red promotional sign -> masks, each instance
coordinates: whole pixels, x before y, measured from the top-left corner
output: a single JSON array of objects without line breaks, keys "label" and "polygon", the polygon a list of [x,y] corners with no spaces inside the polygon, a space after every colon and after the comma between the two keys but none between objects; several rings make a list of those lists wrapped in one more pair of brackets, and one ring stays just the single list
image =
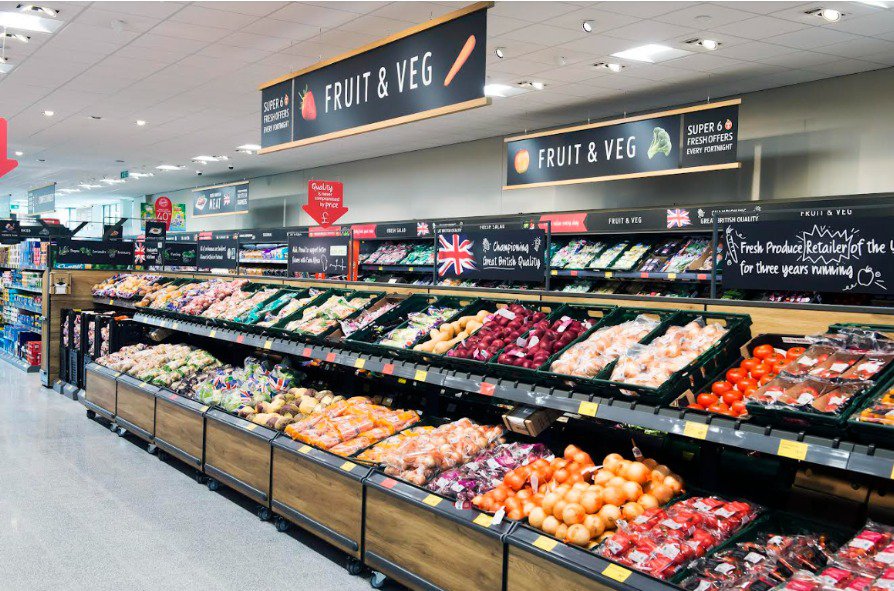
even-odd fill
[{"label": "red promotional sign", "polygon": [[342,236],[342,228],[339,226],[331,226],[327,227],[323,226],[315,226],[309,227],[308,232],[309,236],[314,237],[327,237]]},{"label": "red promotional sign", "polygon": [[7,122],[5,118],[0,118],[0,178],[18,166],[18,161],[7,158]]},{"label": "red promotional sign", "polygon": [[354,239],[359,240],[376,238],[376,224],[355,224],[351,226]]},{"label": "red promotional sign", "polygon": [[584,232],[587,230],[585,222],[586,218],[586,213],[567,213],[563,214],[549,214],[541,215],[540,222],[551,222],[550,226],[552,234],[563,233],[571,233]]},{"label": "red promotional sign", "polygon": [[349,210],[343,206],[343,186],[342,182],[319,180],[308,180],[308,204],[301,207],[323,228],[331,226]]},{"label": "red promotional sign", "polygon": [[170,225],[172,216],[172,202],[167,196],[161,196],[156,199],[154,204],[155,218],[156,220],[165,222],[166,226],[166,230],[170,229]]}]

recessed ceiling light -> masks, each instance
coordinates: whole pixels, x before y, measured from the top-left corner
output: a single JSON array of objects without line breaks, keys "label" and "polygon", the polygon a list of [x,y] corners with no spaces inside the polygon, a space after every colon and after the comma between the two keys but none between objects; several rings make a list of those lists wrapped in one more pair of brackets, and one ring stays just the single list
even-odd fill
[{"label": "recessed ceiling light", "polygon": [[111,185],[116,184],[121,184],[127,182],[123,179],[114,179],[108,178],[110,179],[101,179],[101,182]]},{"label": "recessed ceiling light", "polygon": [[716,50],[722,43],[712,39],[705,39],[693,38],[682,42],[688,45],[696,45],[710,51]]},{"label": "recessed ceiling light", "polygon": [[585,32],[589,33],[592,32],[593,28],[593,21],[591,20],[584,20],[582,23],[582,28]]},{"label": "recessed ceiling light", "polygon": [[519,86],[524,87],[531,88],[537,90],[543,90],[545,87],[545,83],[538,81],[523,81],[518,83]]},{"label": "recessed ceiling light", "polygon": [[244,144],[237,147],[235,151],[248,154],[252,154],[260,150],[262,146],[255,144]]},{"label": "recessed ceiling light", "polygon": [[42,13],[46,15],[52,17],[56,17],[60,11],[52,8],[28,4],[18,4],[17,9],[23,12],[35,12]]},{"label": "recessed ceiling light", "polygon": [[0,14],[0,27],[12,29],[45,33],[55,33],[64,23],[61,21],[42,17],[35,14],[9,11],[2,11]]},{"label": "recessed ceiling light", "polygon": [[687,51],[673,48],[659,44],[648,44],[612,54],[613,57],[635,61],[654,63],[682,56],[691,53]]},{"label": "recessed ceiling light", "polygon": [[4,33],[6,38],[11,38],[23,43],[27,43],[30,41],[30,37],[26,35],[17,33],[8,33]]},{"label": "recessed ceiling light", "polygon": [[503,59],[505,55],[505,48],[503,47],[499,47],[495,48],[495,54],[499,59]]},{"label": "recessed ceiling light", "polygon": [[158,166],[157,165],[156,169],[166,171],[174,171],[183,169],[186,166],[180,166],[167,164],[163,164]]},{"label": "recessed ceiling light", "polygon": [[599,62],[593,64],[593,68],[598,69],[607,69],[611,71],[616,73],[621,71],[624,67],[622,64],[613,62]]},{"label": "recessed ceiling light", "polygon": [[845,15],[838,10],[831,8],[818,8],[812,10],[806,11],[805,14],[819,17],[829,22],[838,22]]},{"label": "recessed ceiling light", "polygon": [[16,151],[14,152],[15,156],[23,156],[24,154],[24,152],[20,151]]},{"label": "recessed ceiling light", "polygon": [[55,112],[52,110],[44,110],[43,113],[43,115],[47,117],[51,117],[54,116]]},{"label": "recessed ceiling light", "polygon": [[78,186],[82,188],[87,189],[102,188],[102,185],[96,184],[85,183],[87,182],[83,183],[80,183]]},{"label": "recessed ceiling light", "polygon": [[154,173],[148,172],[149,173],[134,172],[130,172],[130,177],[137,179],[148,177],[154,177]]},{"label": "recessed ceiling light", "polygon": [[138,120],[135,122],[137,126],[144,126],[148,123],[144,120]]}]

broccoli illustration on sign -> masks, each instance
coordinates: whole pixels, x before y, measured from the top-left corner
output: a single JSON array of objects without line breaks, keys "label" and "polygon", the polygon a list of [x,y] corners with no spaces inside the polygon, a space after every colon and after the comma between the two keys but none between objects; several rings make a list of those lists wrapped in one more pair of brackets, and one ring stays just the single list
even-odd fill
[{"label": "broccoli illustration on sign", "polygon": [[662,127],[655,127],[653,130],[653,139],[647,153],[648,157],[651,160],[658,152],[662,153],[666,156],[669,156],[672,146],[670,135]]}]

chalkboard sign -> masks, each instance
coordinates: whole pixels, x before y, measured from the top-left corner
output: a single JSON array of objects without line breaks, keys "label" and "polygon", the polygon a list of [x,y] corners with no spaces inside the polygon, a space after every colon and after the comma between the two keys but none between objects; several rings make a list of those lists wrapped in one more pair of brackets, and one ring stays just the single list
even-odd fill
[{"label": "chalkboard sign", "polygon": [[162,261],[165,267],[196,267],[197,251],[197,243],[191,243],[164,241]]},{"label": "chalkboard sign", "polygon": [[539,229],[526,230],[511,229],[507,230],[485,230],[450,232],[437,231],[438,246],[437,257],[438,273],[439,278],[456,278],[476,280],[545,281],[547,242],[545,230]]},{"label": "chalkboard sign", "polygon": [[0,220],[0,243],[7,244],[17,244],[22,238],[21,226],[19,220],[8,220]]},{"label": "chalkboard sign", "polygon": [[197,260],[196,264],[198,268],[207,269],[235,269],[237,265],[238,240],[234,238],[202,240],[197,242]]},{"label": "chalkboard sign", "polygon": [[337,276],[348,274],[350,243],[351,238],[347,236],[321,237],[304,235],[293,235],[288,238],[289,253],[288,266],[289,274],[293,276],[297,273],[322,274]]},{"label": "chalkboard sign", "polygon": [[808,218],[727,225],[724,231],[727,253],[727,258],[723,272],[723,285],[727,288],[885,294],[894,284],[894,240],[891,236],[892,217],[850,217],[813,220]]},{"label": "chalkboard sign", "polygon": [[118,241],[96,241],[59,238],[56,242],[56,249],[55,262],[63,265],[76,264],[108,265],[119,266],[134,266],[134,243]]}]

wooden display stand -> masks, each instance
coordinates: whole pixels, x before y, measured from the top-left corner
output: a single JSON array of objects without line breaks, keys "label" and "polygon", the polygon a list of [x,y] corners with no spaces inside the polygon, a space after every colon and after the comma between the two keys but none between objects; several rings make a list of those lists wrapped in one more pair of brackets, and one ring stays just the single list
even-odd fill
[{"label": "wooden display stand", "polygon": [[205,473],[218,481],[265,506],[269,506],[271,466],[271,441],[278,435],[276,431],[262,427],[213,408],[206,413],[205,444]]},{"label": "wooden display stand", "polygon": [[85,382],[86,386],[82,402],[89,410],[111,421],[115,418],[118,383],[117,378],[120,374],[97,364],[91,363],[86,368]]},{"label": "wooden display stand", "polygon": [[166,390],[160,390],[156,397],[155,432],[155,444],[162,450],[197,469],[201,470],[204,457],[204,416],[209,407],[195,401]]},{"label": "wooden display stand", "polygon": [[356,558],[361,558],[364,500],[363,480],[369,472],[368,468],[345,459],[294,441],[284,435],[273,440],[272,495],[271,508],[274,513],[324,539]]},{"label": "wooden display stand", "polygon": [[542,591],[546,589],[561,589],[565,591],[601,591],[611,588],[601,585],[558,564],[544,559],[529,552],[513,546],[509,546],[506,579],[506,591]]},{"label": "wooden display stand", "polygon": [[123,375],[118,378],[116,422],[122,427],[133,434],[150,443],[154,442],[156,394],[159,389],[129,376]]}]

